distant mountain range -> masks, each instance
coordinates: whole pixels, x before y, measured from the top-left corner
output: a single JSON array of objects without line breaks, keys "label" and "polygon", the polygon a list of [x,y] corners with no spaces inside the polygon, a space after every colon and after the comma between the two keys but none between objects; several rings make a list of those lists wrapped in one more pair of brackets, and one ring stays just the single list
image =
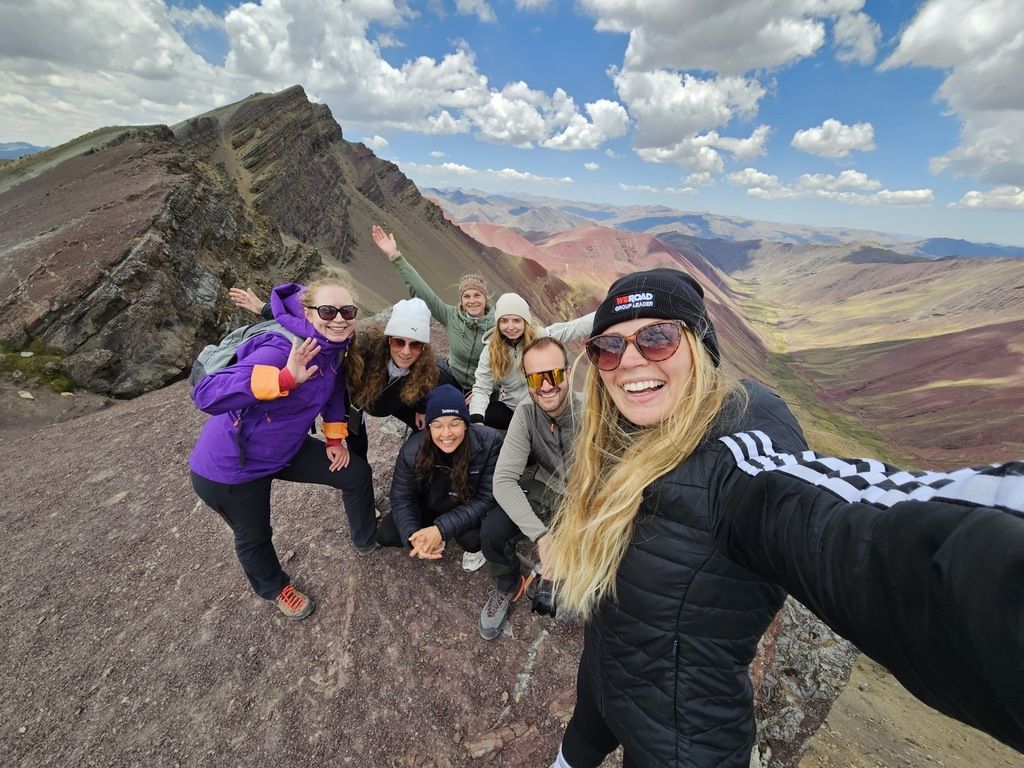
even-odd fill
[{"label": "distant mountain range", "polygon": [[0,143],[0,159],[16,159],[24,155],[33,154],[49,148],[44,146],[38,146],[23,142],[13,142],[9,143]]},{"label": "distant mountain range", "polygon": [[0,165],[0,332],[6,350],[48,349],[71,379],[93,390],[127,398],[181,378],[200,346],[245,320],[227,302],[227,286],[250,285],[264,295],[274,283],[307,279],[323,265],[342,265],[351,272],[365,316],[389,306],[408,291],[368,235],[374,222],[395,233],[402,251],[440,295],[455,302],[454,286],[463,272],[483,272],[495,295],[512,290],[525,297],[542,324],[587,312],[618,274],[659,266],[684,269],[702,282],[730,371],[772,383],[791,401],[814,445],[832,453],[869,453],[912,464],[950,466],[1024,455],[1019,409],[1024,393],[1024,249],[937,239],[914,242],[883,232],[806,227],[650,206],[620,207],[539,197],[489,195],[471,190],[427,190],[427,199],[394,164],[377,158],[365,145],[346,141],[326,106],[311,103],[298,86],[273,94],[259,94],[170,126],[109,127]]},{"label": "distant mountain range", "polygon": [[[462,221],[461,228],[479,242],[536,261],[585,293],[595,293],[625,272],[660,266],[682,269],[700,279],[728,361],[740,374],[765,380],[782,389],[793,404],[813,445],[829,444],[834,452],[870,451],[900,464],[948,466],[1024,456],[1019,404],[1024,398],[1024,296],[1024,258],[971,258],[976,255],[1005,256],[977,244],[937,240],[882,245],[876,241],[809,242],[809,231],[800,232],[803,242],[765,239],[700,238],[679,230],[720,231],[737,220],[705,215],[655,216],[656,225],[635,209],[597,223],[589,220],[568,230],[552,233],[527,232],[484,221]],[[546,199],[540,209],[512,213],[521,221],[592,213],[584,204],[572,204],[572,213]],[[455,203],[496,218],[479,195],[459,193]],[[764,234],[772,225],[752,221],[748,229]],[[497,204],[505,208],[520,200],[500,198]],[[968,254],[968,258],[947,256],[950,250]]]},{"label": "distant mountain range", "polygon": [[437,201],[456,222],[485,222],[515,229],[530,240],[593,223],[624,230],[658,235],[671,232],[690,237],[731,241],[753,241],[766,240],[797,245],[810,244],[841,244],[859,242],[879,246],[901,254],[932,259],[949,257],[976,258],[989,257],[1024,258],[1024,248],[1019,247],[944,238],[918,239],[885,232],[844,228],[823,228],[746,219],[735,216],[680,211],[662,206],[617,206],[526,195],[516,196],[494,195],[476,190],[426,188],[422,191],[425,196]]}]

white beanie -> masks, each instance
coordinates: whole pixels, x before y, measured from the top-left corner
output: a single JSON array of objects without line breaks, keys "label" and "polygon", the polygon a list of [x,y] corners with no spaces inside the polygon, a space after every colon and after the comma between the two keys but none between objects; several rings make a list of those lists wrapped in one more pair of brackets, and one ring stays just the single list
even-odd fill
[{"label": "white beanie", "polygon": [[425,302],[417,297],[406,300],[400,300],[394,306],[390,317],[384,331],[385,335],[415,340],[425,343],[430,343],[430,312]]},{"label": "white beanie", "polygon": [[500,296],[495,305],[495,319],[499,321],[502,316],[511,315],[519,316],[525,320],[527,324],[532,324],[532,316],[528,303],[518,293],[505,293]]}]

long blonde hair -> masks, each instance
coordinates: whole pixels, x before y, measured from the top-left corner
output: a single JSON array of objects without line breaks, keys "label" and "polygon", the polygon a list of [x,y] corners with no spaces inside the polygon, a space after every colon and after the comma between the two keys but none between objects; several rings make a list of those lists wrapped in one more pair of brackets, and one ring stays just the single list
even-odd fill
[{"label": "long blonde hair", "polygon": [[525,323],[523,334],[514,346],[505,340],[496,324],[493,332],[488,343],[490,362],[492,373],[495,380],[503,379],[512,369],[513,348],[524,349],[537,338],[538,328],[531,323]]},{"label": "long blonde hair", "polygon": [[555,587],[558,604],[589,619],[605,596],[616,598],[616,574],[630,542],[644,490],[657,479],[675,468],[699,447],[732,392],[744,392],[737,382],[715,367],[705,347],[687,328],[682,333],[694,365],[687,383],[663,422],[643,429],[625,423],[593,365],[588,369],[584,386],[583,417],[567,485],[574,492],[565,494],[552,524]]}]

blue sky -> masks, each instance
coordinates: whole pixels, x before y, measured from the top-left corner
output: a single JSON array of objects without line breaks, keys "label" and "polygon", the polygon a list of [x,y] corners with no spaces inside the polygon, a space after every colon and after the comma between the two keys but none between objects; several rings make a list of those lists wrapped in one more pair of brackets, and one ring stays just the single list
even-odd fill
[{"label": "blue sky", "polygon": [[328,104],[349,140],[362,141],[399,166],[420,186],[455,186],[621,204],[649,204],[813,225],[867,228],[912,235],[1024,244],[1024,3],[1019,0],[525,0],[266,0],[260,3],[123,0],[68,0],[0,0],[0,140],[55,144],[105,124],[173,122],[253,93],[302,84],[312,99]]}]

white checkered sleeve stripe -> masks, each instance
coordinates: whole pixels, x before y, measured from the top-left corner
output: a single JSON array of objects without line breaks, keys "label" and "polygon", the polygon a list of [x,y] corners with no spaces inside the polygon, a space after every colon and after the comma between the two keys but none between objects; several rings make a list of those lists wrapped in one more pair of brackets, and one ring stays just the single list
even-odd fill
[{"label": "white checkered sleeve stripe", "polygon": [[829,491],[845,501],[867,503],[884,508],[906,501],[946,500],[1002,509],[1024,515],[1024,464],[995,465],[944,472],[927,471],[913,472],[895,468],[873,459],[845,459],[820,455],[812,451],[804,451],[798,455],[775,452],[770,438],[759,430],[726,436],[719,439],[730,449],[738,467],[744,472],[752,476],[768,471],[782,472]]}]

